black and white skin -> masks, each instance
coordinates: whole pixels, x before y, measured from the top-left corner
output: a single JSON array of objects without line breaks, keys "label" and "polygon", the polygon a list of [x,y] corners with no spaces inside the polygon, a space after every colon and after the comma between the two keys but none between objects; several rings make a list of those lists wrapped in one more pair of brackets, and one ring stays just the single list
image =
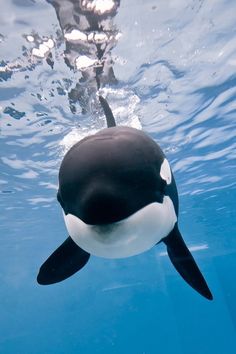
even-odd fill
[{"label": "black and white skin", "polygon": [[206,298],[212,300],[212,295],[203,276],[182,237],[178,227],[178,213],[179,205],[176,184],[168,160],[159,146],[155,141],[142,131],[129,127],[117,126],[108,102],[100,95],[99,99],[107,120],[107,128],[85,138],[74,145],[65,155],[59,170],[59,186],[57,198],[62,208],[65,221],[69,236],[65,241],[45,262],[41,267],[37,279],[39,283],[45,285],[59,282],[71,276],[85,266],[91,255],[108,258],[121,258],[128,257],[142,253],[162,242],[166,245],[169,258],[178,272],[188,284]]}]

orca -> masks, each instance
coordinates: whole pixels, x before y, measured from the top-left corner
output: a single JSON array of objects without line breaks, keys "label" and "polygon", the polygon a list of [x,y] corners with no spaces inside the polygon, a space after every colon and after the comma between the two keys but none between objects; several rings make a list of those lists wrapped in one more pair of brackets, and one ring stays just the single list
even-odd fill
[{"label": "orca", "polygon": [[213,297],[205,280],[183,239],[178,227],[178,215],[179,207],[177,187],[168,160],[159,146],[154,140],[142,131],[130,127],[116,126],[115,119],[107,102],[103,97],[98,96],[106,117],[108,127],[93,135],[87,137],[78,142],[67,152],[62,161],[59,172],[59,186],[57,198],[62,208],[65,221],[69,236],[66,240],[45,262],[41,267],[37,279],[39,284],[46,285],[63,281],[84,267],[91,255],[108,258],[121,258],[133,256],[146,251],[161,242],[166,245],[169,258],[178,272],[189,285],[207,299],[212,301]]}]

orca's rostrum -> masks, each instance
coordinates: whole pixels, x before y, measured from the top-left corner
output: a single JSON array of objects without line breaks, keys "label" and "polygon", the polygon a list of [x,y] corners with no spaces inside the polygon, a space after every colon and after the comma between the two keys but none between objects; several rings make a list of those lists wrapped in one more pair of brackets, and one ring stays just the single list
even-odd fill
[{"label": "orca's rostrum", "polygon": [[105,113],[108,127],[91,136],[86,137],[73,146],[67,153],[62,161],[59,173],[59,188],[57,197],[63,211],[66,226],[70,236],[65,241],[45,262],[41,267],[37,279],[39,283],[45,285],[59,282],[69,277],[81,269],[88,262],[90,255],[108,258],[123,258],[139,254],[149,249],[162,241],[166,244],[169,257],[176,269],[188,284],[209,300],[213,298],[205,280],[184,241],[178,228],[178,194],[174,178],[169,164],[161,148],[145,133],[137,129],[115,125],[115,121],[111,110],[106,100],[100,95],[99,99]]}]

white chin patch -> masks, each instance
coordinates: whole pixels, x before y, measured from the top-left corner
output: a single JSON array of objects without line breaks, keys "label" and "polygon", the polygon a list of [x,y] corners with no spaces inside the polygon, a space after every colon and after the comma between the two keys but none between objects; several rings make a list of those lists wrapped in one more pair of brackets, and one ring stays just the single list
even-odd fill
[{"label": "white chin patch", "polygon": [[161,178],[166,181],[167,184],[171,184],[172,177],[171,173],[171,169],[167,159],[164,159],[164,160],[161,166],[160,173]]},{"label": "white chin patch", "polygon": [[165,196],[162,203],[152,203],[141,209],[127,218],[117,222],[105,225],[90,225],[83,222],[82,220],[71,214],[64,215],[65,223],[69,234],[76,244],[84,250],[93,255],[106,258],[123,258],[133,256],[141,253],[150,249],[163,238],[166,237],[173,228],[177,220],[173,204],[169,197]]}]

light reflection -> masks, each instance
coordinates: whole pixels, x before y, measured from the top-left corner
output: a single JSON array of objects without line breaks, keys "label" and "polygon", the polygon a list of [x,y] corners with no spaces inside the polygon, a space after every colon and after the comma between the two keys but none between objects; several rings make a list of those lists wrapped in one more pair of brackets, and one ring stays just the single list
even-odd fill
[{"label": "light reflection", "polygon": [[[204,250],[207,250],[209,248],[208,245],[209,244],[202,244],[204,245],[200,245],[192,246],[188,247],[191,252],[196,252]],[[164,257],[162,256],[168,256],[167,252],[165,251],[161,252],[160,253],[159,251],[158,256]]]}]

